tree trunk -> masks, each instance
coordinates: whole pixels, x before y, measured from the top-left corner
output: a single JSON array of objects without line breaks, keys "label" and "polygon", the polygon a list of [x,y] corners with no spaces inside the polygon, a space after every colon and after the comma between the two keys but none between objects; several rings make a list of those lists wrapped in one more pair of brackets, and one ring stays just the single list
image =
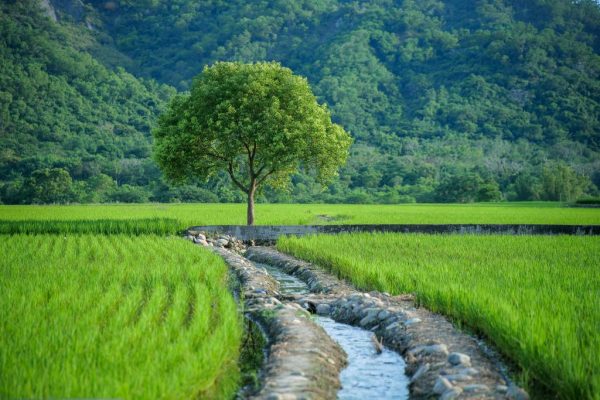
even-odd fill
[{"label": "tree trunk", "polygon": [[248,190],[247,209],[247,225],[254,225],[254,199],[255,189],[252,184],[251,187],[249,191]]}]

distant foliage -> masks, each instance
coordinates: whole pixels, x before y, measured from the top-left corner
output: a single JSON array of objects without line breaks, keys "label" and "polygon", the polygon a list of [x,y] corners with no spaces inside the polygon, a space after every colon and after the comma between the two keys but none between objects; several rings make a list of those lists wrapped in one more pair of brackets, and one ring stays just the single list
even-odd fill
[{"label": "distant foliage", "polygon": [[[4,184],[0,191],[0,202],[11,203],[33,202],[21,189],[34,170],[62,168],[69,172],[78,193],[98,193],[92,201],[111,201],[111,190],[85,186],[91,176],[102,174],[111,177],[117,187],[126,184],[140,188],[149,200],[188,201],[162,181],[157,166],[148,159],[150,140],[146,133],[171,90],[150,81],[140,81],[118,68],[111,70],[100,65],[123,66],[129,73],[186,90],[203,66],[218,61],[278,61],[307,78],[319,101],[328,104],[333,118],[353,135],[355,142],[348,164],[341,170],[339,179],[323,191],[310,174],[302,172],[294,177],[288,194],[265,190],[256,200],[275,202],[411,202],[454,201],[443,196],[445,183],[468,175],[484,187],[453,195],[459,201],[481,201],[500,198],[509,200],[564,199],[581,194],[599,195],[600,173],[600,8],[595,0],[489,0],[474,2],[464,0],[284,1],[209,0],[85,1],[85,17],[66,8],[57,10],[61,22],[58,26],[31,11],[33,0],[2,4],[0,102],[0,131],[12,139],[1,140],[0,169]],[[545,187],[544,171],[562,162],[582,181],[561,195]],[[220,201],[239,201],[226,174],[199,186],[215,194]],[[89,196],[76,195],[70,201],[90,201]],[[70,22],[84,20],[94,31]]]},{"label": "distant foliage", "polygon": [[151,125],[175,90],[151,81],[139,80],[121,68],[111,70],[92,58],[86,49],[97,45],[91,33],[84,28],[67,24],[59,25],[44,17],[35,0],[0,3],[0,201],[8,203],[54,203],[107,201],[113,199],[108,194],[119,184],[129,184],[137,187],[145,193],[137,199],[150,197],[146,186],[153,180],[158,180],[160,175],[156,166],[149,162]]}]

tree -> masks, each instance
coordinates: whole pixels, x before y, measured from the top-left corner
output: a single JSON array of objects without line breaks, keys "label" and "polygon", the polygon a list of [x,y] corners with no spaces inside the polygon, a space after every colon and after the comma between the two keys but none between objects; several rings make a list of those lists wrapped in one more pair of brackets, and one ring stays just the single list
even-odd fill
[{"label": "tree", "polygon": [[563,162],[549,163],[543,167],[541,180],[542,182],[542,195],[544,200],[559,201],[575,201],[590,185],[590,180],[585,176],[579,174],[570,166]]},{"label": "tree", "polygon": [[66,203],[73,199],[72,186],[73,182],[69,172],[61,168],[46,168],[34,171],[31,176],[25,182],[24,190],[29,198],[29,202],[34,203]]},{"label": "tree", "polygon": [[276,63],[263,62],[248,64],[233,62],[220,62],[206,68],[194,80],[190,94],[173,98],[169,108],[159,119],[158,126],[154,131],[156,160],[168,179],[176,183],[181,183],[194,178],[208,179],[223,170],[227,171],[233,183],[247,195],[247,224],[254,224],[254,200],[257,189],[264,185],[279,189],[288,185],[291,175],[301,168],[315,171],[320,182],[326,183],[337,174],[337,168],[346,161],[352,140],[342,127],[331,122],[330,114],[325,105],[319,105],[305,78],[294,75],[291,70]]}]

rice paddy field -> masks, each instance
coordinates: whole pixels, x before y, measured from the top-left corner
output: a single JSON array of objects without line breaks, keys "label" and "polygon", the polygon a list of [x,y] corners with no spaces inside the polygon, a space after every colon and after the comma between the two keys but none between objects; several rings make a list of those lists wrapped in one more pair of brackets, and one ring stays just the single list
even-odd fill
[{"label": "rice paddy field", "polygon": [[227,268],[220,258],[181,239],[173,237],[117,235],[0,235],[0,375],[0,398],[130,398],[165,399],[232,398],[239,384],[238,358],[242,332],[242,321],[227,285]]},{"label": "rice paddy field", "polygon": [[[528,202],[524,203],[434,204],[367,205],[317,204],[256,204],[256,223],[260,225],[348,224],[539,224],[564,224],[600,225],[600,209],[566,207],[561,203]],[[133,234],[174,232],[196,225],[246,224],[246,204],[116,204],[112,205],[80,205],[0,206],[0,233],[60,232],[107,233],[128,233]],[[127,223],[135,220],[135,224]]]},{"label": "rice paddy field", "polygon": [[485,336],[514,363],[520,373],[520,380],[540,399],[555,394],[564,399],[600,399],[600,237],[561,236],[439,235],[407,234],[363,234],[322,235],[299,238],[291,237],[280,238],[277,245],[280,250],[316,263],[363,289],[386,291],[393,294],[414,293],[418,302],[431,310],[449,316],[460,325]]}]

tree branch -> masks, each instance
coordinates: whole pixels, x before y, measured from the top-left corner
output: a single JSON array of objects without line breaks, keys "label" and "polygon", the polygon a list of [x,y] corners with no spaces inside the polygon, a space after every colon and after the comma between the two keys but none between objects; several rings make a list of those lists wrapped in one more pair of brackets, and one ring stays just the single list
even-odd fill
[{"label": "tree branch", "polygon": [[258,186],[267,178],[276,171],[274,170],[276,169],[271,169],[270,171],[266,173],[263,177],[257,180],[256,186]]},{"label": "tree branch", "polygon": [[218,154],[210,152],[210,151],[207,150],[203,152],[207,155],[211,157],[215,158],[219,160],[227,162],[228,161],[227,158]]},{"label": "tree branch", "polygon": [[243,192],[248,193],[249,193],[249,189],[246,189],[241,182],[237,179],[236,178],[233,171],[233,163],[231,162],[229,162],[228,167],[228,172],[232,180]]}]

